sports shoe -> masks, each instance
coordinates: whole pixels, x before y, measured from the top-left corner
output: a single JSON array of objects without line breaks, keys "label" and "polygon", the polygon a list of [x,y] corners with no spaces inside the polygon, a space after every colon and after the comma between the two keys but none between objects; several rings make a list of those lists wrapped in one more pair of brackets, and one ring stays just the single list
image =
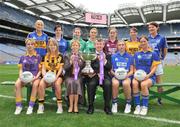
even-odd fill
[{"label": "sports shoe", "polygon": [[126,104],[125,108],[124,113],[126,113],[126,114],[131,112],[131,105],[130,104]]},{"label": "sports shoe", "polygon": [[112,110],[111,108],[112,113],[117,113],[118,111],[117,110],[118,106],[117,103],[113,103],[115,104],[112,104]]},{"label": "sports shoe", "polygon": [[135,115],[139,115],[141,110],[141,109],[140,105],[137,105],[134,112]]},{"label": "sports shoe", "polygon": [[37,114],[43,114],[44,112],[44,105],[42,104],[40,104],[37,111]]},{"label": "sports shoe", "polygon": [[19,115],[21,113],[22,109],[22,107],[18,106],[16,106],[16,109],[14,113],[15,115]]},{"label": "sports shoe", "polygon": [[33,107],[31,106],[29,106],[27,110],[26,114],[29,115],[33,113]]},{"label": "sports shoe", "polygon": [[149,108],[144,106],[141,108],[140,115],[147,115],[148,109]]},{"label": "sports shoe", "polygon": [[62,104],[60,107],[59,105],[56,113],[58,114],[62,114],[63,112]]}]

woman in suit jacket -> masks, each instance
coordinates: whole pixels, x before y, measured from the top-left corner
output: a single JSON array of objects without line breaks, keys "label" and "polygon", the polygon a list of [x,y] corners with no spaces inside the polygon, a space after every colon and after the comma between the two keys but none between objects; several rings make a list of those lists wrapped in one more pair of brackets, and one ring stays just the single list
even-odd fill
[{"label": "woman in suit jacket", "polygon": [[78,113],[78,105],[79,95],[80,97],[82,96],[81,81],[81,71],[85,64],[85,63],[82,58],[81,54],[79,53],[80,45],[79,41],[77,40],[73,40],[71,44],[71,51],[73,51],[64,57],[65,65],[64,67],[65,71],[65,84],[67,89],[66,90],[66,96],[68,97],[69,101],[69,107],[68,112],[73,112]]}]

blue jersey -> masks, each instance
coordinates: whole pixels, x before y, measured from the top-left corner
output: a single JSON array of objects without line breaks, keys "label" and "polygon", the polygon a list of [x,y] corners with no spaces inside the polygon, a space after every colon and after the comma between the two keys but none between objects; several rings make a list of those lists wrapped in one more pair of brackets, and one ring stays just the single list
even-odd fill
[{"label": "blue jersey", "polygon": [[47,49],[46,51],[48,41],[48,37],[46,33],[45,35],[44,31],[41,36],[38,36],[36,32],[36,31],[29,33],[27,37],[28,38],[32,38],[36,41],[35,45],[35,49],[38,54],[40,54],[40,56],[45,56]]},{"label": "blue jersey", "polygon": [[111,59],[113,70],[114,71],[119,68],[123,68],[129,71],[130,71],[130,66],[133,65],[133,57],[129,54],[126,52],[122,55],[118,52],[114,54],[111,56]]},{"label": "blue jersey", "polygon": [[58,41],[59,51],[63,56],[68,50],[68,43],[65,39],[61,38],[59,41],[57,40]]},{"label": "blue jersey", "polygon": [[[142,69],[143,70],[148,74],[150,73],[151,69],[151,67],[156,65],[160,64],[160,60],[159,57],[156,52],[149,51],[145,52],[142,51],[140,52],[135,53],[134,58],[134,63],[136,70]],[[155,77],[155,73],[154,75],[151,77]]]},{"label": "blue jersey", "polygon": [[160,59],[164,59],[164,55],[163,52],[164,48],[167,48],[168,47],[167,42],[165,37],[160,35],[161,34],[157,34],[154,38],[150,35],[148,36],[149,42],[149,44],[152,49],[153,50],[159,55]]}]

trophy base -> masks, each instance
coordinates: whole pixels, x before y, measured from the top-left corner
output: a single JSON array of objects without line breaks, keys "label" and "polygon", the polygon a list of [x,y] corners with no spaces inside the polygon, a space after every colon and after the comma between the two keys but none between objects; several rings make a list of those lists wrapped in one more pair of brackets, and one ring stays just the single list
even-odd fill
[{"label": "trophy base", "polygon": [[87,73],[85,74],[94,73],[94,71],[90,64],[91,64],[91,61],[86,61],[86,66],[83,68],[82,73]]},{"label": "trophy base", "polygon": [[90,68],[86,68],[82,70],[82,73],[91,74],[89,73],[94,73],[94,70]]}]

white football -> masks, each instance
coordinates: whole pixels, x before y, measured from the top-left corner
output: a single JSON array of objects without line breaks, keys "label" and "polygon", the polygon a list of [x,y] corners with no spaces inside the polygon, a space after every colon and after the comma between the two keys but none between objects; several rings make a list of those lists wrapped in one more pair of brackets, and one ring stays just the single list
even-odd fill
[{"label": "white football", "polygon": [[53,83],[55,81],[56,77],[55,73],[53,72],[47,72],[44,77],[45,82],[49,83]]},{"label": "white football", "polygon": [[147,74],[146,73],[144,70],[138,69],[140,70],[137,70],[134,74],[134,78],[138,80],[139,81],[140,81],[144,80]]},{"label": "white football", "polygon": [[21,74],[20,79],[23,83],[28,83],[32,81],[34,76],[33,75],[32,73],[28,71],[25,71]]},{"label": "white football", "polygon": [[119,68],[115,70],[115,77],[120,80],[122,80],[126,78],[127,74],[127,70],[123,68]]}]

